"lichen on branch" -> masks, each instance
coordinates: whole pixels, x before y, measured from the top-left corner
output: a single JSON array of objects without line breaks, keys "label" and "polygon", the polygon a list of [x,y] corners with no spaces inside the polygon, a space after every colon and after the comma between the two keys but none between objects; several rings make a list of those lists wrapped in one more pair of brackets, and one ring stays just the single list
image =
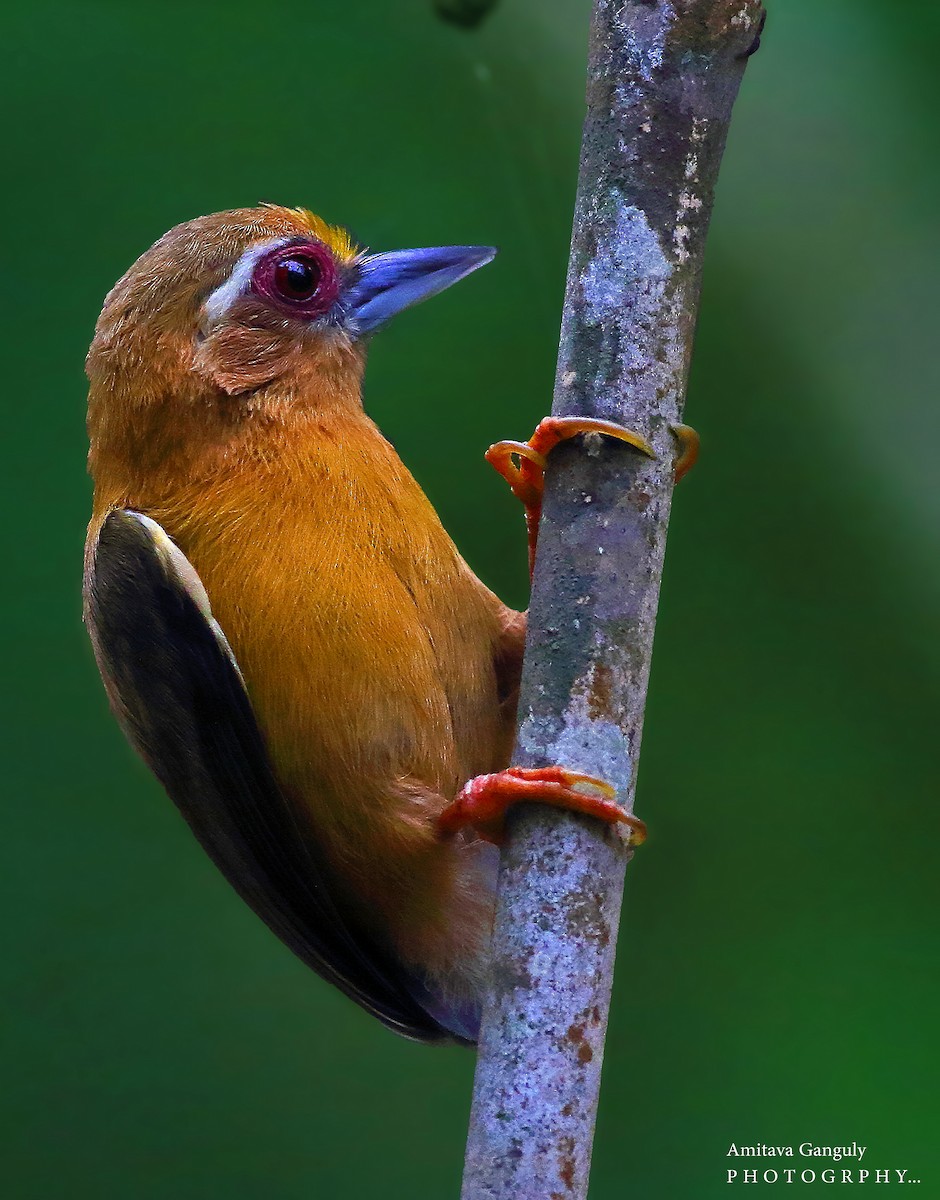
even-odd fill
[{"label": "lichen on branch", "polygon": [[[671,429],[682,416],[697,311],[703,252],[719,165],[743,68],[760,35],[764,14],[756,0],[595,0],[591,30],[585,123],[552,412],[556,415],[602,417],[644,433],[657,453],[652,461],[622,443],[592,435],[558,446],[550,457],[530,612],[514,762],[521,766],[561,765],[606,779],[616,786],[620,803],[632,811],[677,446]],[[577,1200],[586,1196],[624,878],[629,852],[620,833],[587,818],[534,806],[514,812],[501,862],[490,990],[484,1013],[463,1188],[463,1200]]]}]

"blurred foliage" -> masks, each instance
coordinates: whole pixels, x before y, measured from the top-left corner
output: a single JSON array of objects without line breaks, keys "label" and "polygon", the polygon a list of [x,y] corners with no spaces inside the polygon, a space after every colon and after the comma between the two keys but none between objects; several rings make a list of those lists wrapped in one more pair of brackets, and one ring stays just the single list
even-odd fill
[{"label": "blurred foliage", "polygon": [[[478,33],[445,26],[424,0],[268,4],[35,0],[5,13],[3,320],[8,359],[4,436],[7,527],[5,781],[11,829],[3,840],[7,915],[3,1193],[19,1199],[168,1200],[457,1195],[473,1056],[399,1042],[311,975],[265,930],[218,876],[111,721],[79,620],[81,548],[87,508],[82,360],[105,289],[168,226],[200,213],[267,199],[311,205],[376,248],[469,241],[501,245],[495,265],[396,323],[374,344],[366,403],[427,489],[472,565],[511,603],[526,603],[522,515],[480,455],[493,438],[526,436],[550,400],[583,99],[588,0],[505,0]],[[729,1142],[863,1142],[873,1167],[907,1167],[926,1182],[940,1170],[935,1133],[939,602],[936,314],[936,6],[859,0],[778,0],[741,92],[718,192],[687,416],[703,433],[703,461],[677,495],[654,665],[638,805],[652,836],[631,867],[595,1163],[594,1196],[722,1196]]]}]

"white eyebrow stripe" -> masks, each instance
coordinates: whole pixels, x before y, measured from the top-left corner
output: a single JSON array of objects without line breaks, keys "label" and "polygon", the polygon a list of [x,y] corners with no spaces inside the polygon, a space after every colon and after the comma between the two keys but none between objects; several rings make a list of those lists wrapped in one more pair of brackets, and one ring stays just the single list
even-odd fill
[{"label": "white eyebrow stripe", "polygon": [[205,302],[204,311],[207,324],[213,324],[223,317],[240,296],[247,291],[254,269],[259,259],[271,250],[290,241],[287,237],[269,239],[252,245],[242,255],[225,282],[212,292]]}]

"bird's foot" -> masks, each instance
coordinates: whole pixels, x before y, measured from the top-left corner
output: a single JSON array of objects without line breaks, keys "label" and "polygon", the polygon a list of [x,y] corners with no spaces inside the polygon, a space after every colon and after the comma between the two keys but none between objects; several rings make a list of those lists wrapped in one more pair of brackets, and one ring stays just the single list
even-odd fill
[{"label": "bird's foot", "polygon": [[[557,766],[539,768],[512,767],[499,772],[477,776],[464,785],[453,802],[438,817],[438,828],[442,835],[452,835],[467,826],[473,827],[481,838],[497,845],[501,843],[507,810],[514,804],[522,802],[538,802],[593,816],[611,824],[622,822],[630,827],[630,844],[639,845],[646,839],[646,826],[642,821],[618,806],[614,800],[615,790],[604,781]],[[578,790],[579,786],[592,788],[594,792]]]},{"label": "bird's foot", "polygon": [[600,419],[550,416],[541,420],[528,442],[502,441],[490,446],[485,455],[488,462],[505,478],[513,493],[524,504],[528,531],[530,576],[533,568],[541,510],[545,468],[548,453],[560,442],[583,433],[599,433],[628,443],[651,457],[656,457],[649,442],[640,434],[614,422]]}]

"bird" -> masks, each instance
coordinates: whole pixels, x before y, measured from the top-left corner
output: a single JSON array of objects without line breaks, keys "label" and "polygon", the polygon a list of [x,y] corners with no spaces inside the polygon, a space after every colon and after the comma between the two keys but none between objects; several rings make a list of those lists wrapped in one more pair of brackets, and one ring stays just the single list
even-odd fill
[{"label": "bird", "polygon": [[[638,844],[644,824],[618,805],[609,785],[555,763],[532,769],[509,767],[527,616],[503,604],[464,561],[423,491],[362,406],[362,381],[369,341],[387,321],[491,261],[491,247],[460,245],[372,253],[310,210],[269,204],[199,217],[172,228],[136,261],[106,296],[87,358],[89,463],[94,495],[84,560],[83,613],[110,705],[126,736],[167,791],[206,851],[244,900],[305,963],[396,1033],[421,1042],[476,1042],[488,966],[499,844],[508,807],[519,802],[549,802],[618,826]],[[609,422],[549,417],[528,442],[496,442],[487,455],[526,506],[531,567],[535,552],[545,462],[556,442],[588,431],[612,435],[651,455],[644,437]]]}]

